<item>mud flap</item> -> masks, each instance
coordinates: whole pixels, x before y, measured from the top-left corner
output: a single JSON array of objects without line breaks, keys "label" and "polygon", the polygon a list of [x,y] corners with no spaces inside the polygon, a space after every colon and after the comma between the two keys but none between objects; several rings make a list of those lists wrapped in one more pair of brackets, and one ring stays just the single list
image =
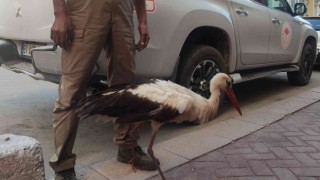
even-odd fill
[{"label": "mud flap", "polygon": [[11,41],[7,40],[0,39],[0,65],[5,64],[3,63],[8,63],[10,61],[18,61],[16,60],[20,59],[17,49],[16,45]]}]

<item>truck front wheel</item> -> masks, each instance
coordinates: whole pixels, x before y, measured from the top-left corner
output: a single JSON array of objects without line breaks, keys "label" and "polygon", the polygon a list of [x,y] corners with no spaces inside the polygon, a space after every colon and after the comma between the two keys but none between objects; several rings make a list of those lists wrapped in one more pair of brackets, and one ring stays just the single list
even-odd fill
[{"label": "truck front wheel", "polygon": [[287,74],[288,79],[291,84],[301,86],[307,85],[309,83],[312,73],[315,60],[315,49],[311,44],[307,43],[306,43],[301,54],[299,65],[299,71],[289,72]]},{"label": "truck front wheel", "polygon": [[181,56],[181,61],[178,71],[178,75],[177,79],[179,84],[189,88],[193,91],[207,98],[210,96],[209,83],[212,77],[216,74],[220,72],[226,72],[226,66],[223,57],[219,51],[214,48],[210,46],[204,45],[200,45],[191,49]]}]

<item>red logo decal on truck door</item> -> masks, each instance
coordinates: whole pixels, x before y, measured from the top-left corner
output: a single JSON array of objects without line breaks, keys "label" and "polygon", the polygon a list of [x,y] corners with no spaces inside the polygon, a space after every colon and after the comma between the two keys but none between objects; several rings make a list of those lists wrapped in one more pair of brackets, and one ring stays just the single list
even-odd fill
[{"label": "red logo decal on truck door", "polygon": [[283,49],[288,49],[289,45],[290,47],[292,36],[292,32],[290,24],[288,22],[284,22],[282,29],[281,38],[281,44]]},{"label": "red logo decal on truck door", "polygon": [[147,13],[155,13],[156,11],[156,4],[155,0],[146,0],[146,9]]}]

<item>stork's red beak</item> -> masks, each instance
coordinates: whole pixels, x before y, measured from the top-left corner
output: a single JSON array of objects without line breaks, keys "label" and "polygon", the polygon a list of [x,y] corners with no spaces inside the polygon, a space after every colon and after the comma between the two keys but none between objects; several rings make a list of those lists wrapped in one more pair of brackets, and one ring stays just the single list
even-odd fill
[{"label": "stork's red beak", "polygon": [[237,99],[235,95],[233,90],[229,87],[227,87],[226,92],[226,93],[229,97],[231,101],[232,105],[236,110],[237,108],[237,110],[242,117],[242,113]]}]

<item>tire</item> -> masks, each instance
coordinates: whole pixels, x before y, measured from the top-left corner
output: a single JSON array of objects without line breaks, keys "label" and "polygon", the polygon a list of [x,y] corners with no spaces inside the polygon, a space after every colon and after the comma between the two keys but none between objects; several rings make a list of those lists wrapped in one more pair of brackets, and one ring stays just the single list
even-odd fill
[{"label": "tire", "polygon": [[303,48],[303,50],[301,54],[299,65],[299,71],[289,72],[287,72],[287,76],[290,83],[290,84],[300,86],[304,86],[308,84],[310,80],[312,74],[313,68],[315,61],[316,56],[315,50],[311,44],[307,43],[306,43]]},{"label": "tire", "polygon": [[199,45],[185,52],[188,52],[182,56],[181,62],[178,71],[177,82],[182,85],[203,96],[207,98],[210,96],[209,83],[212,77],[219,72],[223,72],[226,73],[226,66],[223,57],[219,51],[214,48],[210,46],[204,45]]}]

